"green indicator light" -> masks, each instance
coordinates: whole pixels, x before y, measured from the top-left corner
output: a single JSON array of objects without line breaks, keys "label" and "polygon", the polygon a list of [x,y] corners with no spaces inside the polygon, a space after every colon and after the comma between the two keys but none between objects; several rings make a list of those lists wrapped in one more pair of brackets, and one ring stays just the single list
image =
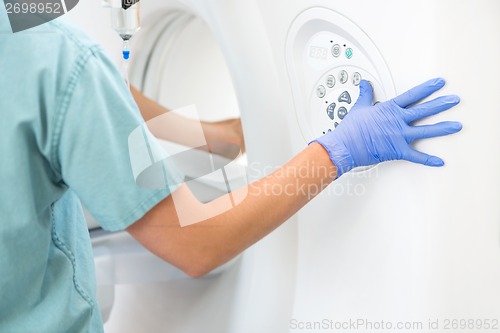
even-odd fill
[{"label": "green indicator light", "polygon": [[347,58],[350,59],[352,58],[353,54],[353,50],[350,48],[349,47],[346,51],[346,53],[345,53]]}]

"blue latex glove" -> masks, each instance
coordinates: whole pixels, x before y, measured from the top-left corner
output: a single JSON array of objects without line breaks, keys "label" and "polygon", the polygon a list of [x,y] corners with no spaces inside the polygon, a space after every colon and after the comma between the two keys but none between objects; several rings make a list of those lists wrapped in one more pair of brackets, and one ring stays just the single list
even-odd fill
[{"label": "blue latex glove", "polygon": [[313,141],[319,143],[328,151],[330,158],[337,168],[338,177],[355,167],[372,165],[378,163],[391,160],[405,160],[430,166],[444,166],[444,161],[438,157],[425,154],[411,148],[410,144],[416,140],[451,134],[460,131],[463,126],[458,122],[443,122],[432,125],[414,126],[409,125],[414,121],[436,114],[457,105],[460,101],[459,97],[453,95],[439,97],[431,101],[414,105],[443,87],[445,83],[444,79],[438,78],[426,82],[391,100],[372,106],[373,96],[373,90],[369,82],[363,80],[360,84],[360,96],[350,112],[335,130]]}]

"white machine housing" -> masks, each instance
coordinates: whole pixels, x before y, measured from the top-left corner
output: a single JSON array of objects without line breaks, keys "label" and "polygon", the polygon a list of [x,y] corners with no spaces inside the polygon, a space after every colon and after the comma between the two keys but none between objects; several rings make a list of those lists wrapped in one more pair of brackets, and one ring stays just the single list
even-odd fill
[{"label": "white machine housing", "polygon": [[[306,59],[311,51],[308,42],[319,36],[338,36],[368,52],[361,51],[368,59],[363,66],[375,81],[375,102],[398,94],[433,77],[444,77],[449,84],[436,95],[458,94],[463,102],[452,110],[414,124],[418,125],[448,120],[460,120],[464,125],[463,131],[457,135],[418,142],[414,148],[445,158],[446,166],[440,169],[428,168],[404,162],[384,163],[364,172],[352,172],[340,178],[297,214],[297,271],[295,278],[294,309],[287,328],[290,332],[309,331],[294,324],[330,319],[341,322],[351,319],[399,322],[440,320],[442,325],[446,319],[493,318],[500,310],[499,188],[500,176],[495,171],[500,165],[500,156],[491,145],[500,141],[500,132],[494,128],[500,120],[495,97],[500,88],[497,77],[500,73],[500,3],[491,0],[454,2],[450,1],[298,1],[284,3],[259,1],[284,94],[287,126],[282,142],[291,145],[293,154],[299,152],[312,137],[321,135],[328,123],[326,103],[317,101],[316,90],[330,72],[337,73],[335,59],[328,54],[323,71],[315,69]],[[446,331],[443,324],[437,331]],[[333,95],[334,102],[341,89]],[[315,121],[321,116],[321,126]],[[322,45],[330,43],[326,37]]]}]

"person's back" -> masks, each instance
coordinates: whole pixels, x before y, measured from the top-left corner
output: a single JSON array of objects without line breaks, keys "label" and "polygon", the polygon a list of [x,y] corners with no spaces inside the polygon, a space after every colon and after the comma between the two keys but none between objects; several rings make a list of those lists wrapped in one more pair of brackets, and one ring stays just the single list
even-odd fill
[{"label": "person's back", "polygon": [[58,170],[58,141],[72,87],[78,78],[78,73],[95,47],[62,24],[53,22],[22,32],[12,34],[2,3],[0,14],[0,51],[2,55],[0,62],[1,101],[0,114],[0,149],[2,156],[0,163],[1,188],[0,259],[0,287],[2,298],[0,305],[0,331],[11,332],[72,332],[89,331],[91,323],[95,323],[94,332],[102,326],[95,300],[94,282],[87,278],[93,276],[93,268],[88,263],[92,258],[86,225],[82,218],[78,200],[67,189]]},{"label": "person's back", "polygon": [[123,230],[169,194],[166,190],[152,190],[138,189],[134,181],[128,156],[127,139],[132,130],[141,124],[142,120],[134,102],[118,72],[96,44],[76,29],[61,22],[52,22],[18,33],[12,33],[3,2],[0,6],[0,116],[0,178],[0,268],[0,332],[103,332],[102,322],[95,297],[95,279],[91,246],[79,199],[80,198],[106,230]]}]

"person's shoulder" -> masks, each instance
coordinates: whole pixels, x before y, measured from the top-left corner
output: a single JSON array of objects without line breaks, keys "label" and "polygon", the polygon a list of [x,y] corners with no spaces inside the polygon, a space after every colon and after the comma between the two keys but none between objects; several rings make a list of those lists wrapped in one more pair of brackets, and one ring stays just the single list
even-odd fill
[{"label": "person's shoulder", "polygon": [[81,28],[62,17],[29,29],[13,34],[11,42],[15,43],[17,51],[25,53],[31,53],[33,57],[38,57],[42,53],[46,63],[50,63],[50,58],[57,63],[62,56],[66,62],[71,62],[72,59],[76,59],[91,53],[101,53],[102,49],[99,43],[86,34]]},{"label": "person's shoulder", "polygon": [[58,82],[60,88],[67,86],[70,80],[80,76],[84,68],[87,68],[92,59],[99,63],[106,63],[106,56],[100,44],[89,36],[80,28],[76,25],[63,18],[59,18],[41,25],[16,34],[19,38],[15,38],[18,52],[23,54],[28,66],[32,67],[34,73],[38,72],[46,78]]},{"label": "person's shoulder", "polygon": [[70,47],[80,50],[100,49],[99,44],[89,36],[80,28],[72,23],[62,18],[47,23],[45,28],[54,33],[55,33],[65,40],[65,44]]}]

